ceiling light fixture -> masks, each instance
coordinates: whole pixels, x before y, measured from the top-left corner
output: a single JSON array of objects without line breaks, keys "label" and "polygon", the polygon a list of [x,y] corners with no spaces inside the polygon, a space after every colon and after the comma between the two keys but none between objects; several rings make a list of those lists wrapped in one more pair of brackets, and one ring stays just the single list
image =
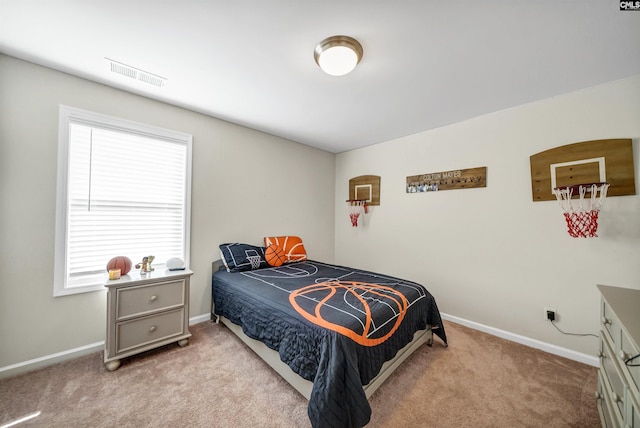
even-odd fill
[{"label": "ceiling light fixture", "polygon": [[363,55],[363,49],[360,43],[352,37],[341,35],[327,37],[317,45],[314,52],[314,57],[316,62],[325,73],[334,76],[341,76],[347,74],[352,71],[361,60]]}]

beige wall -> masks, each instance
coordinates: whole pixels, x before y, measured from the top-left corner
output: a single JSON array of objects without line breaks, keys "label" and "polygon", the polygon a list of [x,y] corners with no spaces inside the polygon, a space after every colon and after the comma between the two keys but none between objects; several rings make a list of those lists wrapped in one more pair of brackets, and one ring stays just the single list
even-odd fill
[{"label": "beige wall", "polygon": [[105,333],[106,292],[97,292],[53,298],[54,235],[57,143],[58,133],[58,105],[62,104],[193,134],[193,146],[191,267],[194,272],[191,291],[191,317],[209,313],[211,264],[219,256],[218,245],[229,241],[259,244],[264,235],[281,234],[297,234],[303,238],[310,257],[331,262],[334,256],[334,195],[335,155],[286,140],[111,88],[5,56],[0,57],[0,368],[102,341]]},{"label": "beige wall", "polygon": [[[594,284],[601,283],[640,289],[640,195],[607,199],[601,217],[598,239],[573,239],[567,236],[557,203],[531,201],[529,155],[568,143],[605,138],[633,138],[637,189],[640,133],[640,76],[504,111],[336,156],[289,141],[0,55],[0,368],[98,342],[104,339],[105,292],[52,298],[58,104],[63,104],[190,133],[194,136],[193,154],[191,267],[194,271],[191,294],[191,317],[207,314],[210,306],[210,262],[218,257],[218,244],[231,240],[258,244],[263,235],[296,233],[303,237],[310,257],[331,262],[335,262],[393,274],[425,283],[437,299],[441,312],[580,352],[595,354],[596,339],[562,336],[542,319],[544,306],[557,308],[561,328],[571,331],[597,333],[599,296]],[[477,166],[488,166],[488,188],[408,195],[404,192],[405,176]],[[363,227],[351,228],[344,208],[349,178],[367,174],[381,175],[381,206],[373,207]],[[265,183],[280,183],[267,189]]]},{"label": "beige wall", "polygon": [[[543,317],[544,306],[558,309],[559,325],[564,331],[598,333],[599,296],[595,284],[599,283],[640,289],[640,196],[611,197],[607,200],[601,213],[599,238],[577,239],[569,237],[557,202],[532,202],[529,156],[554,147],[582,141],[612,138],[633,138],[636,187],[639,192],[638,178],[640,127],[640,75],[632,78],[595,87],[391,141],[336,155],[336,262],[390,273],[424,283],[436,298],[441,311],[453,316],[585,354],[595,355],[598,341],[592,337],[561,336]],[[412,194],[405,194],[406,176],[487,165],[487,188]],[[348,179],[365,174],[381,175],[381,206],[372,208],[365,227],[351,228],[343,202],[348,196]]]}]

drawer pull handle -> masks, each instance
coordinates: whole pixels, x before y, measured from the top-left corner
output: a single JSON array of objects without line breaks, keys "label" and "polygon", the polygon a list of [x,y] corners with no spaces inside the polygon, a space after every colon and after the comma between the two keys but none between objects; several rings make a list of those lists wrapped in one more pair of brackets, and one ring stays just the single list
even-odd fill
[{"label": "drawer pull handle", "polygon": [[631,355],[626,353],[624,350],[620,350],[619,352],[619,356],[621,360],[625,361],[630,358]]},{"label": "drawer pull handle", "polygon": [[596,390],[595,395],[596,400],[598,400],[602,399],[602,395],[598,390],[597,392]]},{"label": "drawer pull handle", "polygon": [[618,403],[622,402],[622,398],[619,396],[614,392],[613,394],[612,392],[612,400],[617,403]]},{"label": "drawer pull handle", "polygon": [[149,299],[150,302],[153,302],[157,300],[157,296],[156,295],[152,295]]},{"label": "drawer pull handle", "polygon": [[605,318],[607,317],[602,317],[602,323],[605,325],[611,325],[612,322],[611,319]]},{"label": "drawer pull handle", "polygon": [[153,332],[158,328],[154,325],[149,328],[149,332]]}]

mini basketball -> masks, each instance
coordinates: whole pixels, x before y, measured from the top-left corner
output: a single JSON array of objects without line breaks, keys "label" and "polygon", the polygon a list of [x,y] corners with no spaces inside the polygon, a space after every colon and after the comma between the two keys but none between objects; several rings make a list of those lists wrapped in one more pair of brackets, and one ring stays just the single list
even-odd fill
[{"label": "mini basketball", "polygon": [[265,252],[265,259],[270,266],[277,267],[282,265],[286,261],[286,257],[284,251],[281,247],[272,244],[268,246]]},{"label": "mini basketball", "polygon": [[121,270],[121,275],[126,275],[130,270],[132,266],[132,261],[128,257],[124,256],[118,256],[113,258],[108,262],[106,267],[107,271],[119,269]]}]

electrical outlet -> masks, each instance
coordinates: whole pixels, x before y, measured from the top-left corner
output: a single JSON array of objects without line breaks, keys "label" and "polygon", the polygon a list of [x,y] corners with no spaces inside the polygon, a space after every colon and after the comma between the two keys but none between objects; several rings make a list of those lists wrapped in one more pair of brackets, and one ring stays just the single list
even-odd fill
[{"label": "electrical outlet", "polygon": [[544,319],[548,321],[557,321],[558,319],[557,309],[548,308],[544,307]]}]

